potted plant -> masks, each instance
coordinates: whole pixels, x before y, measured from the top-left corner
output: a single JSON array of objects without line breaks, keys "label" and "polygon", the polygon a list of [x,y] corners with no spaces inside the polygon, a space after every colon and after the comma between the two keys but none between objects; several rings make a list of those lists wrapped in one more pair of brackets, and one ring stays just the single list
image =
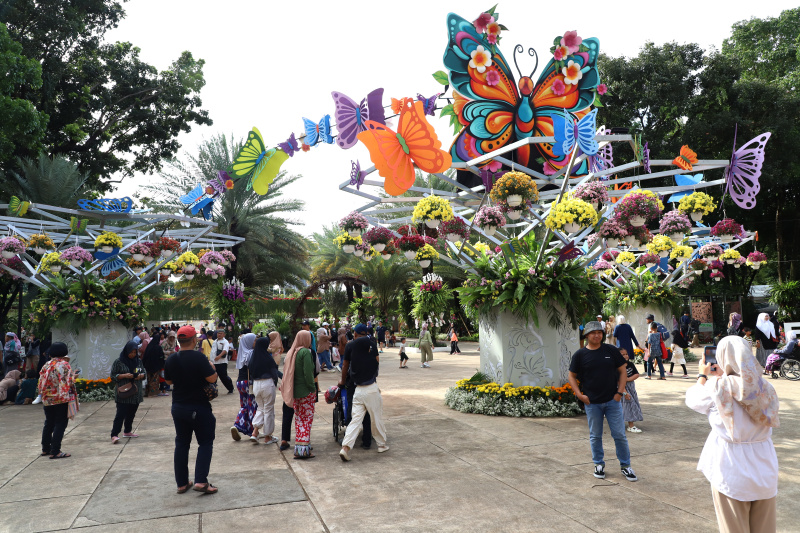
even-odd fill
[{"label": "potted plant", "polygon": [[415,253],[415,258],[419,263],[422,268],[426,268],[430,265],[432,260],[438,259],[439,255],[437,251],[429,244],[425,244]]},{"label": "potted plant", "polygon": [[353,253],[356,246],[362,244],[362,237],[358,235],[354,237],[349,232],[345,230],[341,230],[333,242],[346,253]]},{"label": "potted plant", "polygon": [[621,252],[618,250],[611,249],[613,250],[608,250],[602,254],[601,258],[607,261],[611,262],[615,262],[617,257]]},{"label": "potted plant", "polygon": [[363,260],[368,262],[378,255],[378,252],[372,246],[368,245],[367,244],[368,248],[366,249],[365,249],[363,254],[361,257]]},{"label": "potted plant", "polygon": [[219,267],[223,268],[223,274],[224,272],[224,267],[221,266],[224,260],[223,256],[219,253],[215,251],[208,251],[202,255],[199,260],[199,265],[207,266],[213,268]]},{"label": "potted plant", "polygon": [[40,268],[42,271],[50,269],[49,270],[54,273],[59,273],[63,268],[67,266],[67,263],[61,258],[61,254],[58,252],[52,252],[44,255],[40,262]]},{"label": "potted plant", "polygon": [[701,221],[704,216],[709,214],[715,210],[717,206],[711,196],[702,192],[693,192],[680,200],[678,209],[683,212],[689,215],[693,221]]},{"label": "potted plant", "polygon": [[169,261],[160,267],[160,275],[169,275],[175,272],[178,268],[177,264],[173,261]]},{"label": "potted plant", "polygon": [[532,206],[531,200],[524,199],[521,204],[513,207],[503,203],[500,207],[501,211],[511,220],[519,220],[522,216],[524,212],[529,211]]},{"label": "potted plant", "polygon": [[366,242],[362,242],[362,243],[355,246],[354,255],[357,257],[362,257],[364,253],[370,249],[372,247]]},{"label": "potted plant", "polygon": [[746,258],[740,256],[739,258],[735,260],[734,264],[734,268],[736,268],[737,269],[746,264]]},{"label": "potted plant", "polygon": [[669,235],[672,240],[677,243],[683,240],[685,234],[691,230],[691,222],[687,216],[682,212],[678,210],[674,210],[666,213],[662,218],[659,225],[659,232],[665,235]]},{"label": "potted plant", "polygon": [[209,276],[213,279],[217,279],[220,275],[224,275],[225,271],[224,267],[220,265],[212,265],[205,268],[204,273],[205,275]]},{"label": "potted plant", "polygon": [[606,239],[606,243],[609,248],[615,248],[619,246],[621,240],[626,238],[629,233],[625,226],[616,218],[612,218],[605,221],[600,227],[597,233],[593,235]]},{"label": "potted plant", "polygon": [[597,211],[605,203],[609,202],[609,196],[607,186],[598,180],[595,180],[578,186],[573,192],[573,196],[590,204]]},{"label": "potted plant", "polygon": [[24,240],[16,236],[8,236],[6,237],[0,238],[0,253],[4,259],[10,259],[25,251],[26,247]]},{"label": "potted plant", "polygon": [[663,210],[664,206],[657,194],[648,190],[637,190],[627,194],[617,202],[615,210],[615,216],[620,219],[627,221],[632,227],[641,227],[648,221],[657,219]]},{"label": "potted plant", "polygon": [[628,244],[631,249],[636,249],[643,245],[647,244],[652,240],[653,236],[645,226],[635,227],[627,226],[628,235],[625,239],[626,244]]},{"label": "potted plant", "polygon": [[720,271],[713,271],[710,278],[716,282],[720,282],[725,278],[724,274]]},{"label": "potted plant", "polygon": [[186,273],[190,273],[194,271],[200,263],[200,258],[190,250],[188,250],[180,255],[175,263]]},{"label": "potted plant", "polygon": [[378,252],[382,252],[390,241],[395,237],[394,233],[390,230],[381,226],[375,226],[367,231],[362,238],[371,245]]},{"label": "potted plant", "polygon": [[34,234],[30,236],[27,244],[29,249],[33,249],[37,254],[42,255],[48,250],[52,250],[55,249],[55,245],[53,241],[50,237],[45,234]]},{"label": "potted plant", "polygon": [[184,272],[184,278],[187,280],[192,280],[195,276],[195,274],[193,272],[189,273],[188,272]]},{"label": "potted plant", "polygon": [[583,227],[596,224],[598,220],[598,216],[595,210],[591,205],[584,201],[568,196],[551,208],[550,212],[545,222],[546,226],[552,230],[562,230],[567,233],[575,233]]},{"label": "potted plant", "polygon": [[718,272],[722,270],[724,267],[724,263],[718,260],[714,260],[710,262],[710,268],[712,269],[712,273]]},{"label": "potted plant", "polygon": [[709,244],[702,246],[699,250],[699,255],[708,261],[713,261],[717,259],[722,255],[723,251],[719,245],[715,244]]},{"label": "potted plant", "polygon": [[521,172],[507,172],[495,183],[490,192],[490,198],[494,201],[498,203],[513,207],[521,205],[523,201],[528,200],[534,202],[538,201],[539,198],[537,186],[530,176]]},{"label": "potted plant", "polygon": [[691,269],[694,275],[698,276],[702,274],[703,271],[707,268],[707,264],[701,259],[698,259],[693,261],[688,265]]},{"label": "potted plant", "polygon": [[391,259],[392,255],[399,253],[395,245],[394,240],[391,241],[389,241],[380,253],[383,260],[387,260]]},{"label": "potted plant", "polygon": [[176,240],[169,237],[162,237],[153,243],[153,249],[156,254],[160,254],[161,257],[165,259],[169,259],[177,252],[181,250],[181,244]]},{"label": "potted plant", "polygon": [[660,262],[660,258],[658,255],[651,253],[645,253],[639,257],[639,263],[646,266],[647,268],[651,268]]},{"label": "potted plant", "polygon": [[627,267],[634,263],[636,259],[634,254],[628,251],[626,251],[619,254],[616,258],[617,263]]},{"label": "potted plant", "polygon": [[652,254],[656,254],[663,258],[670,256],[670,251],[674,248],[675,244],[671,238],[665,235],[656,235],[651,242],[647,244],[647,250]]},{"label": "potted plant", "polygon": [[436,195],[431,195],[419,200],[412,213],[412,221],[417,223],[424,222],[428,228],[437,228],[442,221],[453,219],[453,211],[448,201]]},{"label": "potted plant", "polygon": [[220,254],[223,258],[223,262],[221,263],[224,267],[229,265],[236,260],[236,256],[229,250],[225,249],[220,252]]},{"label": "potted plant", "polygon": [[90,262],[94,259],[91,254],[80,246],[72,246],[61,252],[61,259],[70,263],[72,267],[76,268],[80,266],[85,262]]},{"label": "potted plant", "polygon": [[466,240],[469,236],[469,229],[463,218],[459,217],[455,217],[449,220],[443,221],[439,229],[440,234],[445,235],[446,239],[451,242],[455,242],[461,240]]},{"label": "potted plant", "polygon": [[743,226],[732,219],[725,218],[714,225],[710,231],[711,235],[719,238],[724,244],[732,241],[734,237],[736,237],[743,233]]},{"label": "potted plant", "polygon": [[477,212],[474,219],[474,223],[480,227],[487,236],[493,236],[496,232],[497,228],[505,225],[505,218],[500,207],[492,206],[483,206]]},{"label": "potted plant", "polygon": [[147,265],[143,260],[139,261],[132,257],[127,259],[126,258],[126,262],[131,269],[135,273],[133,274],[139,275]]},{"label": "potted plant", "polygon": [[339,227],[349,233],[351,237],[360,237],[369,225],[367,219],[360,213],[356,211],[353,211],[339,221]]},{"label": "potted plant", "polygon": [[693,248],[689,246],[682,245],[678,245],[673,248],[670,254],[670,259],[676,259],[680,262],[684,262],[688,260],[692,257],[693,253]]},{"label": "potted plant", "polygon": [[395,241],[396,245],[404,254],[407,259],[414,259],[417,251],[427,244],[422,236],[416,235],[406,235]]},{"label": "potted plant", "polygon": [[720,257],[720,260],[725,262],[728,264],[734,264],[741,256],[740,252],[734,249],[728,249],[723,252]]},{"label": "potted plant", "polygon": [[746,261],[747,266],[757,270],[763,265],[767,263],[767,258],[765,254],[761,252],[755,251],[749,254]]},{"label": "potted plant", "polygon": [[121,248],[123,244],[121,239],[117,234],[110,231],[103,231],[95,240],[94,244],[95,248],[100,250],[105,253],[111,253],[114,248]]},{"label": "potted plant", "polygon": [[150,257],[150,261],[148,263],[153,260],[152,242],[142,241],[131,244],[127,249],[127,252],[132,255],[133,260],[138,261],[145,261],[145,257]]}]

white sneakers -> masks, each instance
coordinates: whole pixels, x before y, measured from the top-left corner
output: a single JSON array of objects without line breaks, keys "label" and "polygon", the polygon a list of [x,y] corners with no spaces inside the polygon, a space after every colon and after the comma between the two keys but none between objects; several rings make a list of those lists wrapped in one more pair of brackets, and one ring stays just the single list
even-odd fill
[{"label": "white sneakers", "polygon": [[631,426],[633,427],[628,427],[627,430],[628,432],[637,433],[642,433],[642,430],[635,426]]},{"label": "white sneakers", "polygon": [[344,448],[344,447],[340,450],[339,455],[341,459],[341,460],[346,462],[351,460],[350,456],[349,455],[349,451]]},{"label": "white sneakers", "polygon": [[40,395],[39,394],[35,400],[33,400],[32,404],[38,404],[42,402],[42,396]]}]

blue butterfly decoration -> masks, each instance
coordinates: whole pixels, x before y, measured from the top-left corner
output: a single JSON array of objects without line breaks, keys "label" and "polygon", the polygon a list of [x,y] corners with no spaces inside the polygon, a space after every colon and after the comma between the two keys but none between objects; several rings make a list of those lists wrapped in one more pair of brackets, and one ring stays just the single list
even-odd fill
[{"label": "blue butterfly decoration", "polygon": [[107,253],[100,251],[95,252],[95,259],[105,260],[101,268],[101,274],[106,277],[110,272],[115,271],[125,266],[125,262],[119,258],[120,247],[114,247],[111,252]]},{"label": "blue butterfly decoration", "polygon": [[207,220],[211,219],[213,207],[214,199],[213,197],[206,197],[205,187],[201,184],[185,195],[181,196],[180,200],[184,205],[191,206],[191,212],[193,216],[197,216],[197,214],[202,212],[203,217]]},{"label": "blue butterfly decoration", "polygon": [[597,154],[599,149],[599,143],[594,140],[596,132],[596,120],[597,110],[596,108],[579,120],[575,122],[570,113],[565,110],[563,115],[556,113],[552,116],[554,130],[555,142],[553,145],[553,155],[562,156],[572,153],[576,141],[581,152],[589,156],[593,156]]},{"label": "blue butterfly decoration", "polygon": [[304,143],[310,146],[314,146],[320,142],[324,142],[328,144],[333,144],[334,140],[330,133],[331,132],[330,115],[326,115],[317,123],[316,123],[304,117],[303,119],[306,138]]},{"label": "blue butterfly decoration", "polygon": [[133,202],[130,197],[125,197],[120,199],[101,199],[91,200],[81,199],[77,201],[78,207],[83,210],[94,211],[103,211],[119,213],[126,213],[130,212],[133,206]]},{"label": "blue butterfly decoration", "polygon": [[[681,186],[696,185],[703,180],[703,174],[687,175],[675,175],[676,186]],[[667,201],[670,203],[676,203],[692,192],[687,190],[671,195]]]}]

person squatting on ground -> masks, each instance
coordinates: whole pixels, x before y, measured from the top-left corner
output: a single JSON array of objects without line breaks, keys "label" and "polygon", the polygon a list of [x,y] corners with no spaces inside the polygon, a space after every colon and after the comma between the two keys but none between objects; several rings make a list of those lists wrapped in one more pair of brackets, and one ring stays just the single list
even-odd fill
[{"label": "person squatting on ground", "polygon": [[231,349],[230,343],[225,337],[225,331],[221,329],[217,331],[217,338],[213,345],[211,358],[214,364],[215,370],[220,380],[226,388],[229,394],[233,394],[234,388],[231,378],[228,375],[227,370],[228,362]]},{"label": "person squatting on ground", "polygon": [[173,387],[171,411],[176,432],[174,458],[174,472],[179,494],[187,492],[190,488],[188,464],[193,433],[197,441],[198,447],[194,473],[193,490],[213,495],[219,490],[208,482],[208,475],[212,458],[216,424],[207,390],[217,379],[217,373],[204,354],[195,350],[197,333],[193,326],[183,326],[178,330],[177,335],[180,350],[170,355],[166,361],[164,370],[166,383]]},{"label": "person squatting on ground", "polygon": [[253,351],[256,339],[256,335],[252,333],[248,333],[241,336],[236,363],[236,367],[238,371],[236,386],[240,396],[240,409],[231,430],[232,438],[238,442],[241,438],[241,434],[251,437],[253,430],[253,426],[252,422],[257,409],[257,404],[254,393],[251,393],[250,386],[249,364]]},{"label": "person squatting on ground", "polygon": [[602,444],[603,418],[607,420],[610,431],[615,443],[616,453],[624,477],[630,481],[638,480],[630,464],[630,453],[625,431],[625,426],[622,407],[620,401],[624,397],[627,380],[626,361],[616,347],[603,343],[605,333],[600,323],[592,320],[584,327],[584,336],[587,342],[585,347],[578,350],[573,354],[569,369],[568,380],[578,399],[584,403],[590,432],[590,443],[592,454],[592,460],[595,465],[594,477],[601,479],[605,478],[605,463],[603,459],[604,452]]},{"label": "person squatting on ground", "polygon": [[[143,397],[142,382],[146,376],[145,370],[138,356],[138,344],[133,341],[128,341],[119,356],[112,365],[110,375],[111,379],[115,384],[115,392],[116,414],[112,424],[111,435],[111,443],[116,444],[119,440],[119,432],[124,429],[123,437],[132,438],[139,437],[133,431],[133,420]],[[119,389],[127,385],[132,385],[124,392]]]},{"label": "person squatting on ground", "polygon": [[74,386],[74,377],[68,360],[69,356],[66,344],[59,342],[55,342],[50,347],[50,360],[43,367],[39,376],[39,393],[42,399],[45,420],[41,440],[42,456],[49,455],[51,460],[70,457],[70,453],[64,453],[61,449],[62,440],[69,421],[68,406]]},{"label": "person squatting on ground", "polygon": [[643,431],[635,426],[635,422],[643,420],[643,415],[638,398],[634,381],[639,377],[639,373],[629,356],[628,352],[624,349],[620,349],[620,353],[626,361],[626,370],[627,376],[625,388],[625,393],[622,399],[622,404],[624,420],[627,424],[627,431],[634,433],[640,433]]},{"label": "person squatting on ground", "polygon": [[270,352],[270,339],[274,335],[278,337],[277,332],[271,332],[269,338],[259,338],[255,341],[255,345],[248,365],[257,407],[257,411],[253,420],[253,432],[250,440],[258,444],[260,431],[264,433],[264,440],[266,444],[278,443],[278,439],[273,436],[275,426],[274,405],[276,397],[276,388],[278,379],[284,376],[278,369],[275,359],[275,354]]},{"label": "person squatting on ground", "polygon": [[309,459],[314,457],[310,450],[310,433],[313,420],[316,396],[315,371],[315,361],[311,350],[312,336],[308,330],[301,330],[297,334],[284,362],[284,377],[282,381],[281,391],[284,402],[293,412],[295,423],[295,459]]},{"label": "person squatting on ground", "polygon": [[419,347],[421,358],[421,367],[426,368],[430,368],[429,362],[433,360],[433,341],[429,330],[428,323],[424,323],[421,327],[419,341]]},{"label": "person squatting on ground", "polygon": [[386,440],[386,432],[382,416],[382,400],[377,381],[379,366],[379,354],[376,346],[367,335],[366,325],[358,324],[355,329],[355,339],[346,346],[342,371],[343,379],[339,384],[340,389],[345,385],[344,381],[345,376],[351,378],[356,387],[352,399],[352,416],[347,428],[339,455],[343,461],[351,461],[349,453],[356,441],[359,429],[368,412],[371,422],[371,432],[378,444],[378,454],[389,450]]},{"label": "person squatting on ground", "polygon": [[697,383],[686,391],[686,405],[699,413],[707,415],[711,430],[703,448],[697,468],[709,480],[720,532],[729,533],[768,533],[776,531],[776,500],[778,485],[778,461],[772,438],[772,427],[779,427],[779,400],[773,386],[761,376],[761,370],[748,343],[737,336],[727,336],[717,345],[716,358],[717,364],[708,364],[704,356],[700,363]]}]

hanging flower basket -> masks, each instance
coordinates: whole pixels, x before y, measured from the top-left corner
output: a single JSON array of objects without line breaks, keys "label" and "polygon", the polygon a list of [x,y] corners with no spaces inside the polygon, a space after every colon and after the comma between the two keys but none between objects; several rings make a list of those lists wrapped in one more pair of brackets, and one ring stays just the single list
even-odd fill
[{"label": "hanging flower basket", "polygon": [[672,239],[664,235],[656,235],[653,239],[647,246],[648,253],[656,254],[663,258],[669,256],[670,252],[674,247],[675,245]]},{"label": "hanging flower basket", "polygon": [[746,258],[744,257],[739,257],[734,263],[734,268],[736,268],[737,269],[746,264]]},{"label": "hanging flower basket", "polygon": [[142,242],[138,242],[133,244],[127,248],[127,252],[132,256],[134,260],[139,261],[144,261],[146,256],[153,257],[152,247],[152,243],[144,241]]},{"label": "hanging flower basket", "polygon": [[427,244],[425,240],[421,235],[407,235],[395,240],[396,246],[403,252],[405,257],[410,260],[415,258],[417,251]]},{"label": "hanging flower basket", "polygon": [[691,230],[691,223],[688,217],[682,212],[678,210],[674,210],[666,213],[662,218],[659,225],[659,230],[661,234],[669,235],[673,242],[677,243],[683,240],[685,234]]},{"label": "hanging flower basket", "polygon": [[651,253],[646,253],[639,257],[639,263],[646,266],[647,268],[651,268],[660,262],[660,258],[658,255]]},{"label": "hanging flower basket", "polygon": [[[574,233],[582,227],[591,226],[596,224],[598,220],[598,215],[594,208],[585,201],[573,198],[568,196],[551,208],[550,212],[545,222],[546,226],[552,230],[563,230],[569,233]],[[574,225],[578,226],[577,230]]]},{"label": "hanging flower basket", "polygon": [[664,208],[663,204],[657,194],[648,190],[637,190],[627,194],[618,201],[615,208],[615,214],[616,218],[627,221],[632,227],[641,227],[648,221],[657,219],[660,215]]},{"label": "hanging flower basket", "polygon": [[749,254],[746,261],[747,266],[757,270],[763,265],[767,264],[767,258],[765,254],[761,252],[755,251]]},{"label": "hanging flower basket", "polygon": [[710,233],[711,235],[720,239],[724,243],[730,242],[736,237],[743,233],[743,226],[735,222],[735,220],[726,218],[718,222],[711,228]]},{"label": "hanging flower basket", "polygon": [[366,218],[360,213],[356,211],[353,211],[339,221],[339,227],[343,230],[348,232],[352,238],[359,237],[367,228],[369,224]]},{"label": "hanging flower basket", "polygon": [[430,195],[417,202],[412,213],[412,221],[418,223],[424,221],[427,227],[432,228],[437,228],[442,221],[450,220],[454,217],[452,208],[447,200],[436,195]]},{"label": "hanging flower basket", "polygon": [[52,250],[55,249],[55,245],[53,241],[50,237],[45,234],[32,234],[29,239],[27,245],[29,249],[33,249],[37,254],[42,255],[48,250]]},{"label": "hanging flower basket", "polygon": [[220,254],[223,258],[223,262],[221,263],[224,267],[229,265],[236,260],[235,256],[231,251],[226,249],[221,251]]},{"label": "hanging flower basket", "polygon": [[362,236],[357,236],[353,237],[348,231],[342,229],[337,236],[334,238],[333,243],[342,249],[346,253],[353,253],[355,246],[362,244]]},{"label": "hanging flower basket", "polygon": [[193,279],[195,275],[192,273],[186,273],[185,272],[184,277],[187,280],[191,280]]},{"label": "hanging flower basket", "polygon": [[372,246],[367,242],[363,242],[355,247],[354,254],[357,257],[361,257],[368,253],[372,250]]},{"label": "hanging flower basket", "polygon": [[445,235],[447,240],[451,242],[455,242],[461,240],[466,240],[469,236],[469,230],[467,225],[463,218],[459,217],[455,217],[442,223],[439,229],[439,233]]},{"label": "hanging flower basket", "polygon": [[617,218],[613,218],[605,221],[601,226],[597,233],[598,237],[605,238],[607,246],[611,248],[615,248],[619,246],[620,240],[625,239],[629,235],[628,231],[622,223]]},{"label": "hanging flower basket", "polygon": [[213,279],[217,279],[220,275],[224,275],[226,269],[220,265],[215,266],[209,266],[204,270],[204,274],[211,277]]},{"label": "hanging flower basket", "polygon": [[122,239],[115,233],[108,231],[103,231],[95,240],[94,244],[95,248],[107,253],[111,253],[114,248],[121,248],[123,245]]},{"label": "hanging flower basket", "polygon": [[504,204],[510,207],[515,207],[521,205],[525,200],[535,202],[539,199],[538,189],[535,183],[530,176],[521,172],[508,172],[502,175],[491,189],[490,198],[495,202]]},{"label": "hanging flower basket", "polygon": [[634,263],[636,259],[634,254],[630,252],[626,251],[620,253],[616,258],[617,263],[627,267]]},{"label": "hanging flower basket", "polygon": [[363,240],[368,243],[378,252],[383,251],[387,244],[395,237],[392,231],[379,225],[368,230],[363,236]]},{"label": "hanging flower basket", "polygon": [[712,272],[711,277],[711,279],[715,281],[715,282],[719,282],[723,280],[725,277],[723,273],[719,271],[715,272]]},{"label": "hanging flower basket", "polygon": [[[430,261],[438,259],[439,255],[437,251],[430,244],[426,244],[419,249],[415,255],[415,260],[419,262],[422,267],[425,268],[430,265]],[[427,263],[423,265],[422,263],[427,261]]]},{"label": "hanging flower basket", "polygon": [[723,251],[721,247],[715,244],[708,244],[703,246],[699,249],[699,253],[705,260],[709,261],[713,261],[717,259],[722,255]]},{"label": "hanging flower basket", "polygon": [[61,254],[61,259],[70,263],[72,267],[76,268],[80,266],[85,262],[90,262],[94,259],[91,254],[80,246],[75,246],[65,249]]},{"label": "hanging flower basket", "polygon": [[505,217],[501,208],[494,206],[483,206],[477,212],[474,219],[474,223],[481,228],[486,235],[491,236],[495,234],[498,227],[503,227],[505,224]]},{"label": "hanging flower basket", "polygon": [[224,275],[224,267],[221,266],[224,259],[221,254],[215,251],[207,251],[199,260],[199,264],[205,266],[213,268],[217,268],[218,267],[222,269]]},{"label": "hanging flower basket", "polygon": [[181,246],[180,242],[169,237],[162,237],[154,243],[152,248],[154,253],[165,259],[169,259],[177,252],[181,251]]},{"label": "hanging flower basket", "polygon": [[58,273],[68,264],[62,258],[60,252],[52,252],[44,255],[40,262],[40,271],[50,271],[54,273]]},{"label": "hanging flower basket", "polygon": [[678,209],[684,213],[688,214],[694,222],[702,220],[703,216],[711,213],[716,209],[717,205],[711,196],[702,192],[693,192],[680,200]]},{"label": "hanging flower basket", "polygon": [[599,181],[595,180],[578,186],[573,192],[573,197],[584,201],[590,204],[596,211],[603,203],[608,203],[609,199],[608,189],[606,185]]},{"label": "hanging flower basket", "polygon": [[729,249],[724,251],[722,255],[720,256],[720,260],[728,264],[735,264],[741,256],[740,252],[733,249]]},{"label": "hanging flower basket", "polygon": [[176,261],[176,265],[185,272],[193,272],[197,267],[200,263],[200,259],[195,253],[190,250],[188,250],[180,255]]},{"label": "hanging flower basket", "polygon": [[0,251],[4,259],[10,259],[25,251],[26,247],[25,241],[16,236],[8,236],[6,237],[0,238]]},{"label": "hanging flower basket", "polygon": [[676,259],[681,262],[684,262],[691,258],[693,254],[693,249],[689,246],[675,246],[670,253],[670,259]]}]

